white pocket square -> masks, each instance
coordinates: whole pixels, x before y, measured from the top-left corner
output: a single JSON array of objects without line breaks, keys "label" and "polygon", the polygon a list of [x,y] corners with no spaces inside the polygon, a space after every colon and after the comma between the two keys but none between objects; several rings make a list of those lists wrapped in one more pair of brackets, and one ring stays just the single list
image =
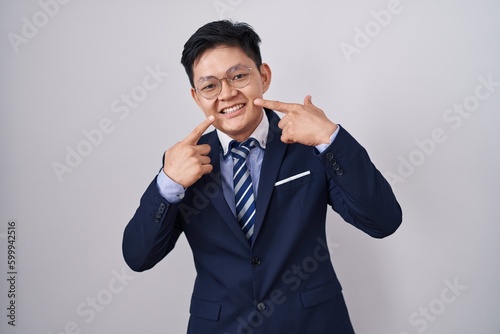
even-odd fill
[{"label": "white pocket square", "polygon": [[308,175],[312,173],[310,171],[306,171],[292,176],[282,180],[276,182],[275,185],[276,186],[278,186],[286,183],[297,179]]}]

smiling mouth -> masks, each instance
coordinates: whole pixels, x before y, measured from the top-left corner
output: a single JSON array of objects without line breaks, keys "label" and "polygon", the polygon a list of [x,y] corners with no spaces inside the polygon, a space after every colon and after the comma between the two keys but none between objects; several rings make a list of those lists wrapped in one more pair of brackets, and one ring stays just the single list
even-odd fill
[{"label": "smiling mouth", "polygon": [[223,109],[219,112],[222,114],[231,114],[236,112],[243,108],[246,105],[244,104],[239,104],[232,107]]}]

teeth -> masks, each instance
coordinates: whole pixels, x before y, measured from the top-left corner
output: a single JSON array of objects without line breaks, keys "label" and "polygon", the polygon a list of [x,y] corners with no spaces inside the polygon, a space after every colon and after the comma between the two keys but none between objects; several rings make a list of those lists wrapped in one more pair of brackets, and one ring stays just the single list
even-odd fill
[{"label": "teeth", "polygon": [[220,113],[227,114],[233,113],[239,110],[244,107],[244,104],[241,104],[234,106],[230,108],[223,109]]}]

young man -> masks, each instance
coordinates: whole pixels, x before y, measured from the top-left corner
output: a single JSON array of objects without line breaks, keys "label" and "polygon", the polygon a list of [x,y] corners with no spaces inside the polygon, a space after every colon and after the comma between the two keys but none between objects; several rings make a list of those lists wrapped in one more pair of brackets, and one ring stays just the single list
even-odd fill
[{"label": "young man", "polygon": [[[260,38],[247,24],[217,20],[202,27],[185,43],[182,61],[192,86],[192,97],[207,118],[186,137],[165,151],[163,167],[147,189],[134,216],[125,229],[123,241],[124,259],[134,271],[143,271],[151,268],[173,249],[180,234],[184,232],[194,255],[197,276],[191,302],[188,333],[198,334],[245,333],[329,334],[354,333],[338,280],[332,266],[325,236],[326,209],[329,205],[348,222],[373,237],[382,238],[392,234],[401,223],[402,215],[400,207],[389,185],[372,163],[366,151],[346,130],[333,122],[306,97],[303,105],[264,100],[263,96],[271,84],[270,66],[262,62],[259,48]],[[216,130],[202,135],[212,124]],[[281,120],[273,110],[285,113]]]}]

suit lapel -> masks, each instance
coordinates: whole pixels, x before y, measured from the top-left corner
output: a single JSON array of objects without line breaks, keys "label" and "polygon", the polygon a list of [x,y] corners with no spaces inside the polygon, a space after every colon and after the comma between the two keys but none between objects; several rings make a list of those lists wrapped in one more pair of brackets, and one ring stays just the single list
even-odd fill
[{"label": "suit lapel", "polygon": [[235,216],[229,207],[223,193],[222,180],[220,165],[220,154],[221,150],[220,143],[215,131],[207,135],[207,144],[211,145],[211,150],[209,154],[213,168],[212,172],[202,178],[202,187],[204,188],[199,190],[203,191],[208,185],[212,186],[215,185],[218,190],[217,194],[212,199],[213,204],[221,217],[228,226],[230,230],[234,233],[236,238],[246,246],[248,247],[249,245],[248,241],[244,235]]},{"label": "suit lapel", "polygon": [[256,204],[256,217],[253,236],[253,244],[257,238],[262,225],[278,174],[287,146],[287,145],[280,140],[281,134],[281,130],[277,125],[280,119],[273,111],[266,109],[266,114],[269,119],[269,129],[268,138],[260,175],[259,187]]}]

